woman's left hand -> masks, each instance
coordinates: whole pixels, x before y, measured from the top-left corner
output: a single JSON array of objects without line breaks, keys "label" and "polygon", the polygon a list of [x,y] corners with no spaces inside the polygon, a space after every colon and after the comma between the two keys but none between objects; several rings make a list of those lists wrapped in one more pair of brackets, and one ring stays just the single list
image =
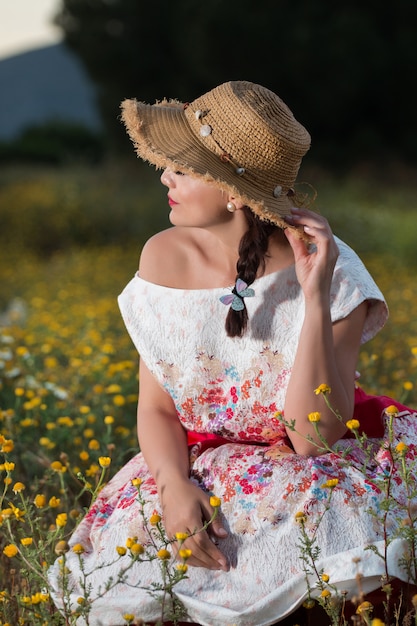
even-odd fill
[{"label": "woman's left hand", "polygon": [[307,209],[293,208],[290,216],[286,217],[286,221],[292,225],[302,227],[311,242],[315,247],[315,251],[311,252],[309,244],[300,238],[288,228],[284,231],[291,246],[294,254],[297,278],[302,288],[306,300],[322,295],[329,295],[333,272],[339,251],[329,224],[325,218]]}]

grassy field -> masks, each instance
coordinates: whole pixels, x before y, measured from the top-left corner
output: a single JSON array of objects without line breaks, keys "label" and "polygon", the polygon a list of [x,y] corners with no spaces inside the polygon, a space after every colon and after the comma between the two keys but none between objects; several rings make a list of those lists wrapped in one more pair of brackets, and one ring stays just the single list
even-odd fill
[{"label": "grassy field", "polygon": [[[136,450],[135,415],[137,396],[137,356],[121,320],[116,298],[136,270],[141,246],[152,233],[168,225],[165,192],[158,184],[158,177],[147,169],[129,163],[126,168],[107,166],[97,169],[46,170],[23,169],[0,172],[0,452],[0,467],[5,484],[0,499],[0,624],[65,624],[54,613],[48,598],[40,598],[44,570],[56,557],[56,544],[68,536],[89,504],[92,491],[109,479]],[[330,219],[336,233],[357,249],[386,296],[392,317],[381,333],[361,350],[359,368],[363,387],[370,392],[387,394],[417,407],[417,187],[366,179],[363,175],[337,179],[312,172],[314,186],[319,190],[316,207]],[[18,554],[5,554],[2,550],[11,545],[19,546]],[[90,483],[87,490],[80,474]],[[33,538],[26,546],[20,541]]]}]

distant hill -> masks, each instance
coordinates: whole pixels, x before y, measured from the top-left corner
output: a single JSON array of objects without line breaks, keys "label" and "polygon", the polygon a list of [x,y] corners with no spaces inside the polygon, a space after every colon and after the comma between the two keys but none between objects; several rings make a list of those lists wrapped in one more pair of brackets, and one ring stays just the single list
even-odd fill
[{"label": "distant hill", "polygon": [[100,120],[95,101],[95,90],[80,61],[65,45],[60,43],[13,56],[0,61],[0,140],[13,140],[24,128],[54,120],[82,124],[92,130],[99,130]]}]

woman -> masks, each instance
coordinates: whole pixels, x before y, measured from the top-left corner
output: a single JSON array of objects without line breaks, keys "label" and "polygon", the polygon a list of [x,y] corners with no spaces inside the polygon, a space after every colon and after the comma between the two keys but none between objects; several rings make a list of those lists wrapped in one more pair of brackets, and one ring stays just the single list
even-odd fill
[{"label": "woman", "polygon": [[[377,519],[383,497],[363,471],[364,453],[354,439],[345,437],[354,412],[356,363],[360,344],[372,338],[384,324],[388,313],[382,294],[354,252],[333,235],[326,219],[302,207],[294,187],[301,160],[310,145],[310,136],[279,97],[263,87],[244,81],[233,81],[218,87],[189,104],[165,101],[152,105],[125,100],[122,116],[140,157],[163,169],[161,181],[167,188],[171,228],[152,237],[142,251],[139,270],[119,298],[123,318],[141,357],[138,432],[141,451],[109,483],[74,534],[70,545],[82,544],[83,556],[69,552],[66,561],[69,596],[75,608],[87,571],[92,599],[89,625],[120,625],[123,612],[152,623],[161,618],[161,606],[148,589],[160,576],[158,562],[137,563],[125,574],[127,579],[103,593],[106,580],[118,578],[121,566],[114,558],[116,547],[125,545],[129,537],[144,545],[148,539],[133,479],[140,478],[145,515],[160,514],[168,538],[179,532],[189,535],[183,546],[190,551],[188,577],[174,588],[186,612],[184,622],[209,625],[272,625],[293,612],[308,595],[300,546],[300,518],[307,533],[317,533],[317,569],[342,591],[357,593],[357,571],[361,571],[363,592],[378,588],[385,571],[382,559],[366,547],[372,544],[383,550],[383,530]],[[373,436],[384,437],[381,411],[369,413],[362,403],[361,426]],[[410,411],[406,411],[396,422],[396,435],[404,441],[414,440],[416,431]],[[398,566],[401,548],[389,555],[389,572],[405,581],[408,575]],[[58,564],[51,573],[58,606],[63,604]],[[212,494],[221,498],[220,512],[207,529],[193,534],[213,517]],[[323,439],[338,451],[330,452],[323,447]],[[309,586],[315,588],[318,580],[312,575]]]}]

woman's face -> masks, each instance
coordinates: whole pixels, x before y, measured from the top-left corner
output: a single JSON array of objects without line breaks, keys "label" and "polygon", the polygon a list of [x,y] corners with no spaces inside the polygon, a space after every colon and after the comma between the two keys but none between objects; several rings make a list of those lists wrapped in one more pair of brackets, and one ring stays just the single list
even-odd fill
[{"label": "woman's face", "polygon": [[168,202],[171,209],[169,217],[172,224],[178,226],[188,226],[204,228],[228,222],[232,218],[232,214],[226,210],[228,199],[227,194],[218,189],[214,184],[206,183],[193,177],[178,173],[168,168],[163,171],[161,178],[161,182],[168,187]]}]

